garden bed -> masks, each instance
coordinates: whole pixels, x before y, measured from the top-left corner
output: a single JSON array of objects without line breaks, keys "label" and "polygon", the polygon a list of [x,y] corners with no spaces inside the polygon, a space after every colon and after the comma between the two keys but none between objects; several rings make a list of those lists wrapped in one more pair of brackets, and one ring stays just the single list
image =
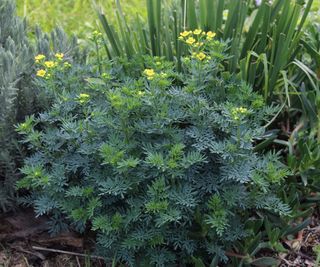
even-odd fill
[{"label": "garden bed", "polygon": [[[44,1],[18,1],[18,14],[25,14],[31,22],[41,21],[41,27],[31,28],[16,12],[14,1],[0,0],[0,267],[46,266],[179,267],[213,267],[286,266],[317,267],[320,262],[320,219],[319,210],[320,186],[320,1],[306,0],[245,1],[241,0],[184,0],[178,1],[146,0],[145,10],[139,7],[144,3],[139,0],[108,3],[68,0],[62,6],[60,0]],[[57,21],[65,28],[53,28]],[[132,15],[136,9],[141,15]],[[70,33],[75,31],[80,39]]]},{"label": "garden bed", "polygon": [[[9,214],[0,218],[2,224],[0,227],[0,267],[59,267],[63,266],[86,267],[96,266],[98,267],[111,266],[98,257],[90,253],[93,248],[93,240],[87,237],[85,238],[75,233],[63,233],[54,237],[50,237],[47,232],[47,225],[48,221],[44,218],[35,220],[33,210],[24,210],[13,214]],[[259,256],[265,256],[277,258],[281,262],[278,267],[314,267],[317,255],[313,248],[320,245],[320,215],[318,208],[313,215],[310,225],[299,232],[295,239],[289,240],[283,240],[282,243],[288,252],[277,253],[268,252],[261,252]],[[222,267],[225,265],[218,265]]]}]

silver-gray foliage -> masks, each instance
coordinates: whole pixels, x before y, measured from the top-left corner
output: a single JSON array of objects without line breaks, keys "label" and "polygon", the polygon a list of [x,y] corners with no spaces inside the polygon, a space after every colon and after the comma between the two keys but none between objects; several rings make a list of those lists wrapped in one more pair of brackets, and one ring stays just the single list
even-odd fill
[{"label": "silver-gray foliage", "polygon": [[15,187],[14,185],[18,175],[17,170],[23,154],[17,141],[14,126],[18,122],[23,120],[25,116],[37,111],[46,108],[42,105],[47,101],[39,101],[38,92],[33,88],[32,81],[34,70],[34,54],[41,53],[49,57],[56,52],[63,52],[70,58],[80,58],[76,38],[70,40],[62,30],[58,28],[53,31],[50,36],[46,34],[42,33],[40,29],[36,29],[36,34],[35,43],[29,40],[26,20],[22,19],[15,15],[16,10],[14,1],[6,0],[0,0],[0,149],[0,210],[6,210],[11,206],[15,198]]}]

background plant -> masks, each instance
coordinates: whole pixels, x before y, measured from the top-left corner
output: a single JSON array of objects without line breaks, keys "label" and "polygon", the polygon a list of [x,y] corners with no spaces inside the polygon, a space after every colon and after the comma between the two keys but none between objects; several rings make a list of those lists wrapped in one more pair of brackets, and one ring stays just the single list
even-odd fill
[{"label": "background plant", "polygon": [[[62,2],[61,0],[46,0],[42,1],[36,0],[16,0],[17,8],[17,12],[19,16],[27,18],[29,22],[33,27],[36,25],[40,25],[45,32],[51,32],[58,25],[65,30],[68,35],[75,34],[82,41],[86,41],[91,32],[97,29],[98,25],[98,21],[93,8],[91,0],[67,0]],[[123,1],[123,7],[125,14],[130,15],[127,17],[132,17],[138,15],[145,16],[144,1],[138,0],[132,0],[130,1]],[[97,1],[101,4],[111,20],[115,19],[113,12],[115,5],[113,0],[106,1]],[[85,22],[79,24],[79,21],[83,21],[84,16],[86,18]]]},{"label": "background plant", "polygon": [[35,51],[48,55],[59,51],[65,53],[67,57],[81,59],[76,48],[76,38],[72,42],[60,28],[53,31],[50,37],[37,29],[37,37],[35,45],[30,42],[27,37],[28,33],[27,26],[25,21],[16,16],[15,11],[15,6],[12,1],[2,0],[0,2],[0,143],[1,147],[0,158],[0,209],[5,210],[11,206],[16,194],[15,187],[15,182],[18,176],[17,170],[24,154],[22,147],[18,144],[17,137],[14,130],[14,125],[24,119],[26,115],[36,112],[46,107],[45,104],[47,103],[45,94],[37,91],[34,87],[32,81]]},{"label": "background plant", "polygon": [[219,39],[230,40],[229,51],[232,56],[227,61],[227,69],[233,72],[240,72],[240,76],[255,88],[261,90],[266,100],[274,94],[289,95],[284,89],[286,84],[295,82],[294,77],[289,75],[289,68],[298,52],[299,52],[303,26],[313,2],[308,0],[304,8],[304,1],[276,0],[271,4],[267,1],[262,1],[261,6],[255,6],[249,1],[222,1],[218,0],[186,1],[165,3],[156,1],[147,1],[148,26],[145,26],[139,17],[132,23],[128,24],[121,8],[120,1],[116,1],[118,22],[117,27],[112,26],[103,13],[98,13],[108,41],[106,47],[108,54],[112,57],[125,55],[129,58],[137,54],[150,54],[154,56],[164,56],[169,60],[175,60],[179,66],[181,56],[188,50],[176,40],[180,32],[199,28],[216,32]]},{"label": "background plant", "polygon": [[[0,5],[0,21],[1,33],[0,54],[0,87],[1,91],[0,100],[0,137],[1,147],[0,170],[0,203],[2,209],[6,209],[14,197],[15,192],[14,187],[16,176],[16,161],[19,157],[19,151],[16,140],[14,136],[14,130],[13,126],[16,121],[23,119],[25,114],[34,111],[33,106],[35,95],[30,87],[30,83],[32,70],[30,67],[33,63],[33,51],[27,38],[25,22],[15,16],[15,9],[13,4],[8,1],[1,0]],[[23,87],[23,91],[18,89]]]}]

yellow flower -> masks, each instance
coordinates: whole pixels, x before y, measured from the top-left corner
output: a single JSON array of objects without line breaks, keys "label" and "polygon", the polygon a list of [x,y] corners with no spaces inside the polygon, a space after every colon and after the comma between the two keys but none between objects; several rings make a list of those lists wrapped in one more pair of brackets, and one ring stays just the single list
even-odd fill
[{"label": "yellow flower", "polygon": [[248,112],[247,108],[241,107],[237,108],[233,108],[232,111],[233,115],[234,114],[238,113],[243,114]]},{"label": "yellow flower", "polygon": [[55,62],[51,61],[45,61],[44,63],[47,68],[52,68],[56,66]]},{"label": "yellow flower", "polygon": [[189,37],[186,41],[187,44],[191,45],[196,41],[193,37]]},{"label": "yellow flower", "polygon": [[239,116],[238,115],[234,115],[233,118],[235,120],[239,120]]},{"label": "yellow flower", "polygon": [[138,96],[142,96],[146,93],[144,92],[139,90],[138,93],[137,91]]},{"label": "yellow flower", "polygon": [[41,54],[37,54],[39,55],[35,56],[35,58],[34,58],[36,63],[37,63],[42,60],[45,59],[45,55]]},{"label": "yellow flower", "polygon": [[217,35],[215,34],[217,33],[211,31],[207,32],[207,39],[211,40],[213,38]]},{"label": "yellow flower", "polygon": [[197,54],[196,57],[197,58],[202,61],[202,60],[206,58],[206,55],[202,52],[201,52]]},{"label": "yellow flower", "polygon": [[203,42],[198,42],[194,44],[194,47],[199,47],[203,45]]},{"label": "yellow flower", "polygon": [[241,114],[244,115],[248,114],[248,109],[243,107],[239,107],[237,108],[233,108],[231,111],[232,116],[234,120],[239,120],[240,118],[239,114],[240,116]]},{"label": "yellow flower", "polygon": [[143,74],[147,76],[147,79],[152,80],[154,78],[155,74],[154,70],[152,69],[145,69],[143,73]]},{"label": "yellow flower", "polygon": [[64,62],[64,67],[66,68],[70,68],[71,66],[72,65],[68,62]]},{"label": "yellow flower", "polygon": [[93,37],[101,37],[102,35],[102,33],[96,30],[94,31],[93,32]]},{"label": "yellow flower", "polygon": [[240,107],[239,109],[238,107],[239,113],[242,113],[243,114],[248,112],[247,108]]},{"label": "yellow flower", "polygon": [[186,37],[191,33],[188,31],[183,31],[185,32],[181,32],[180,35],[182,37]]},{"label": "yellow flower", "polygon": [[90,98],[90,95],[89,94],[81,93],[78,98],[79,99],[79,103],[83,104],[84,103],[88,102]]},{"label": "yellow flower", "polygon": [[44,77],[46,75],[46,71],[43,69],[41,69],[37,71],[36,75],[40,77]]},{"label": "yellow flower", "polygon": [[201,34],[202,30],[201,29],[197,29],[192,32],[196,35],[197,35]]},{"label": "yellow flower", "polygon": [[89,98],[90,96],[90,95],[83,93],[82,92],[79,96],[81,97],[79,98]]},{"label": "yellow flower", "polygon": [[228,14],[229,14],[229,10],[227,9],[223,11],[223,20],[227,20]]},{"label": "yellow flower", "polygon": [[168,74],[164,72],[161,72],[160,75],[162,78],[167,78],[168,76]]},{"label": "yellow flower", "polygon": [[104,79],[111,79],[111,75],[109,73],[103,72],[105,73],[102,73],[101,77]]},{"label": "yellow flower", "polygon": [[64,54],[62,53],[56,53],[55,56],[58,60],[62,60],[64,56]]}]

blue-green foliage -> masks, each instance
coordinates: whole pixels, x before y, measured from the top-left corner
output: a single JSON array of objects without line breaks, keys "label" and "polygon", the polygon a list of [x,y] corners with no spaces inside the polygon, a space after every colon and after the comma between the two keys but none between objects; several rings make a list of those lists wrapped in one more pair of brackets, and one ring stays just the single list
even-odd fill
[{"label": "blue-green foliage", "polygon": [[18,176],[17,170],[24,156],[23,148],[19,144],[14,129],[15,124],[24,120],[25,116],[47,108],[48,100],[46,94],[42,94],[34,88],[32,78],[34,71],[34,56],[39,53],[49,56],[61,51],[70,60],[82,61],[86,53],[80,53],[77,44],[76,38],[69,39],[62,30],[58,28],[53,31],[50,36],[41,32],[40,29],[36,29],[36,39],[34,45],[28,38],[28,31],[26,21],[15,15],[15,5],[14,1],[4,0],[0,0],[0,145],[1,149],[0,154],[0,209],[5,211],[12,207],[16,197],[15,183]]},{"label": "blue-green foliage", "polygon": [[274,108],[265,106],[261,97],[252,91],[248,86],[224,71],[221,63],[225,57],[222,44],[215,41],[205,60],[189,57],[184,59],[182,73],[176,73],[171,64],[159,58],[146,58],[144,67],[135,66],[134,73],[139,75],[124,76],[116,62],[100,78],[81,67],[53,70],[50,77],[36,79],[40,89],[55,96],[50,110],[27,120],[17,128],[33,153],[26,161],[22,171],[24,178],[18,183],[19,187],[31,189],[31,196],[25,199],[26,204],[32,205],[38,215],[49,214],[52,218],[52,233],[65,228],[66,224],[80,231],[90,228],[97,232],[97,249],[106,258],[132,266],[170,266],[183,265],[194,257],[200,257],[208,264],[216,257],[220,260],[227,260],[224,252],[230,248],[233,241],[238,240],[249,234],[244,225],[246,220],[264,212],[287,216],[291,210],[276,195],[277,190],[287,173],[274,154],[259,155],[253,151],[255,139],[264,134],[263,124],[275,112]]}]

